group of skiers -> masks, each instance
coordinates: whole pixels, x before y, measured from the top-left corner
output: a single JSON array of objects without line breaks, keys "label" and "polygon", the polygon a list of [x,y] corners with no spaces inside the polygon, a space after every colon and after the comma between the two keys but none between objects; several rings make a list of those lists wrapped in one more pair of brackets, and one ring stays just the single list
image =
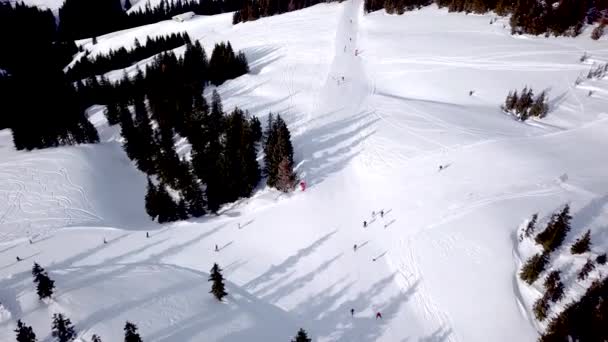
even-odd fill
[{"label": "group of skiers", "polygon": [[[384,210],[381,210],[379,213],[381,218],[385,217],[384,216]],[[365,219],[363,222],[363,228],[366,228],[368,223]],[[374,211],[372,211],[372,218],[375,218],[376,214],[376,212]]]},{"label": "group of skiers", "polygon": [[[376,319],[382,319],[382,315],[381,312],[378,311],[375,316]],[[351,308],[350,313],[351,311],[351,316],[354,316],[355,311],[354,308]]]}]

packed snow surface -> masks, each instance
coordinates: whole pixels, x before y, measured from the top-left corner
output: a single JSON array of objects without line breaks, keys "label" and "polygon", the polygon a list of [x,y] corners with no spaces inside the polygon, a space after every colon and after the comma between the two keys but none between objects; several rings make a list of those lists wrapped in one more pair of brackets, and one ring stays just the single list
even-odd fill
[{"label": "packed snow surface", "polygon": [[[146,36],[186,31],[210,52],[216,42],[228,40],[249,58],[251,73],[219,86],[226,110],[236,105],[264,119],[269,111],[283,115],[292,131],[297,170],[309,188],[287,195],[262,187],[252,197],[221,209],[221,215],[160,226],[150,221],[144,211],[145,176],[134,168],[122,150],[116,128],[107,127],[100,105],[88,110],[102,137],[102,143],[29,152],[14,152],[9,131],[0,131],[0,283],[0,341],[12,341],[17,318],[31,324],[41,340],[50,341],[50,319],[54,312],[65,312],[85,341],[94,333],[109,341],[120,340],[125,319],[138,324],[144,341],[288,341],[301,326],[317,341],[534,341],[539,333],[529,314],[529,304],[537,294],[522,290],[515,276],[520,262],[516,235],[518,227],[536,211],[542,218],[569,202],[574,216],[570,242],[587,228],[592,229],[593,251],[607,250],[608,190],[608,151],[607,80],[587,80],[575,86],[575,80],[596,62],[608,61],[605,41],[593,42],[586,33],[577,38],[511,37],[505,18],[489,25],[491,15],[450,14],[433,6],[394,17],[381,12],[363,15],[361,0],[335,4],[323,4],[299,11],[232,26],[230,13],[209,17],[197,16],[181,24],[171,20],[100,36],[96,46],[80,41],[93,54],[144,40]],[[508,91],[526,86],[548,91],[551,111],[545,119],[519,123],[499,109]],[[50,304],[36,300],[30,272],[33,261],[39,262],[56,282],[57,292]],[[230,294],[222,304],[210,297],[206,273],[215,261],[224,269]],[[109,77],[121,78],[123,70],[110,71]],[[585,51],[591,57],[583,63],[579,60]]]}]

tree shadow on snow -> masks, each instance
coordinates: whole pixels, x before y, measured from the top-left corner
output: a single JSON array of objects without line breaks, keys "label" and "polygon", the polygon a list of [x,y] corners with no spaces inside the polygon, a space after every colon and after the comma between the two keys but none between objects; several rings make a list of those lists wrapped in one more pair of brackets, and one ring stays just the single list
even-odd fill
[{"label": "tree shadow on snow", "polygon": [[426,337],[421,338],[418,342],[443,342],[447,341],[449,337],[452,333],[452,329],[451,328],[447,329],[443,327],[439,328],[430,335]]},{"label": "tree shadow on snow", "polygon": [[[302,160],[298,167],[297,171],[306,181],[309,187],[319,184],[330,175],[341,170],[360,152],[361,144],[375,132],[371,127],[380,119],[376,117],[370,117],[370,112],[362,112],[346,118],[338,120],[306,131],[293,139],[296,150],[301,151],[297,159]],[[327,115],[334,115],[335,112]]]}]

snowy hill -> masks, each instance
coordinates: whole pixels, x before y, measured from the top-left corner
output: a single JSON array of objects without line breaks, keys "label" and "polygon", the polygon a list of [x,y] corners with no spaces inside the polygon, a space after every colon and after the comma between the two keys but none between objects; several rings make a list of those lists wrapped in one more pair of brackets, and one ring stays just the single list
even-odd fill
[{"label": "snowy hill", "polygon": [[[115,129],[108,128],[98,106],[89,110],[102,138],[102,144],[27,152],[12,151],[9,131],[0,131],[0,191],[6,199],[0,203],[0,301],[10,315],[0,314],[0,340],[11,340],[16,319],[23,318],[43,340],[49,341],[50,316],[61,311],[71,318],[84,341],[97,332],[106,340],[120,340],[125,319],[139,324],[144,341],[243,341],[287,341],[303,326],[316,341],[534,341],[538,335],[527,305],[534,299],[521,297],[516,276],[519,265],[515,253],[517,228],[536,211],[544,218],[565,203],[571,203],[574,220],[569,243],[589,227],[596,252],[608,249],[607,220],[608,80],[587,80],[575,87],[575,80],[590,69],[592,61],[608,61],[604,42],[593,42],[584,34],[576,38],[512,37],[504,19],[488,25],[492,16],[453,14],[431,7],[396,17],[379,12],[363,16],[360,0],[323,5],[232,26],[230,14],[207,17],[198,16],[186,22],[165,21],[98,37],[98,45],[82,42],[93,54],[132,43],[149,35],[186,31],[209,51],[216,42],[228,40],[247,55],[252,72],[218,87],[226,108],[238,106],[264,118],[269,111],[282,113],[292,130],[298,173],[310,188],[287,195],[262,187],[253,197],[222,209],[222,215],[161,226],[150,222],[143,208],[145,176],[133,167],[120,147]],[[551,109],[547,118],[520,123],[498,108],[509,91],[527,86],[548,91]],[[56,279],[57,295],[50,305],[36,301],[29,271],[35,259]],[[225,303],[216,303],[208,293],[207,274],[214,261],[224,268],[230,294]],[[591,58],[584,63],[579,60],[585,51]],[[110,76],[121,77],[123,69],[110,72]]]}]

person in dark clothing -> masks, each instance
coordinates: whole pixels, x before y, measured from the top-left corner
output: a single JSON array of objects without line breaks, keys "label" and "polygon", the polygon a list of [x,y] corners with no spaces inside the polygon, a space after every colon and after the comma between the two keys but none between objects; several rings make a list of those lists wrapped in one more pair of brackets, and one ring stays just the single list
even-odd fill
[{"label": "person in dark clothing", "polygon": [[354,308],[351,308],[350,313],[351,311],[351,316],[354,316]]},{"label": "person in dark clothing", "polygon": [[365,221],[363,221],[363,227],[366,228],[367,226],[367,222]]},{"label": "person in dark clothing", "polygon": [[357,248],[357,244],[354,244],[353,248],[356,253]]},{"label": "person in dark clothing", "polygon": [[376,315],[376,319],[378,319],[378,318],[382,319],[382,316],[380,312],[377,312]]},{"label": "person in dark clothing", "polygon": [[215,246],[215,251],[218,252],[219,250],[217,243]]},{"label": "person in dark clothing", "polygon": [[146,238],[147,238],[151,237],[149,236],[149,232],[146,232]]},{"label": "person in dark clothing", "polygon": [[107,241],[105,237],[103,240],[104,245],[105,244],[107,244]]},{"label": "person in dark clothing", "polygon": [[384,212],[385,211],[381,210],[380,213],[381,218],[383,218]]},{"label": "person in dark clothing", "polygon": [[22,260],[19,256],[16,256],[17,263],[18,262]]}]

